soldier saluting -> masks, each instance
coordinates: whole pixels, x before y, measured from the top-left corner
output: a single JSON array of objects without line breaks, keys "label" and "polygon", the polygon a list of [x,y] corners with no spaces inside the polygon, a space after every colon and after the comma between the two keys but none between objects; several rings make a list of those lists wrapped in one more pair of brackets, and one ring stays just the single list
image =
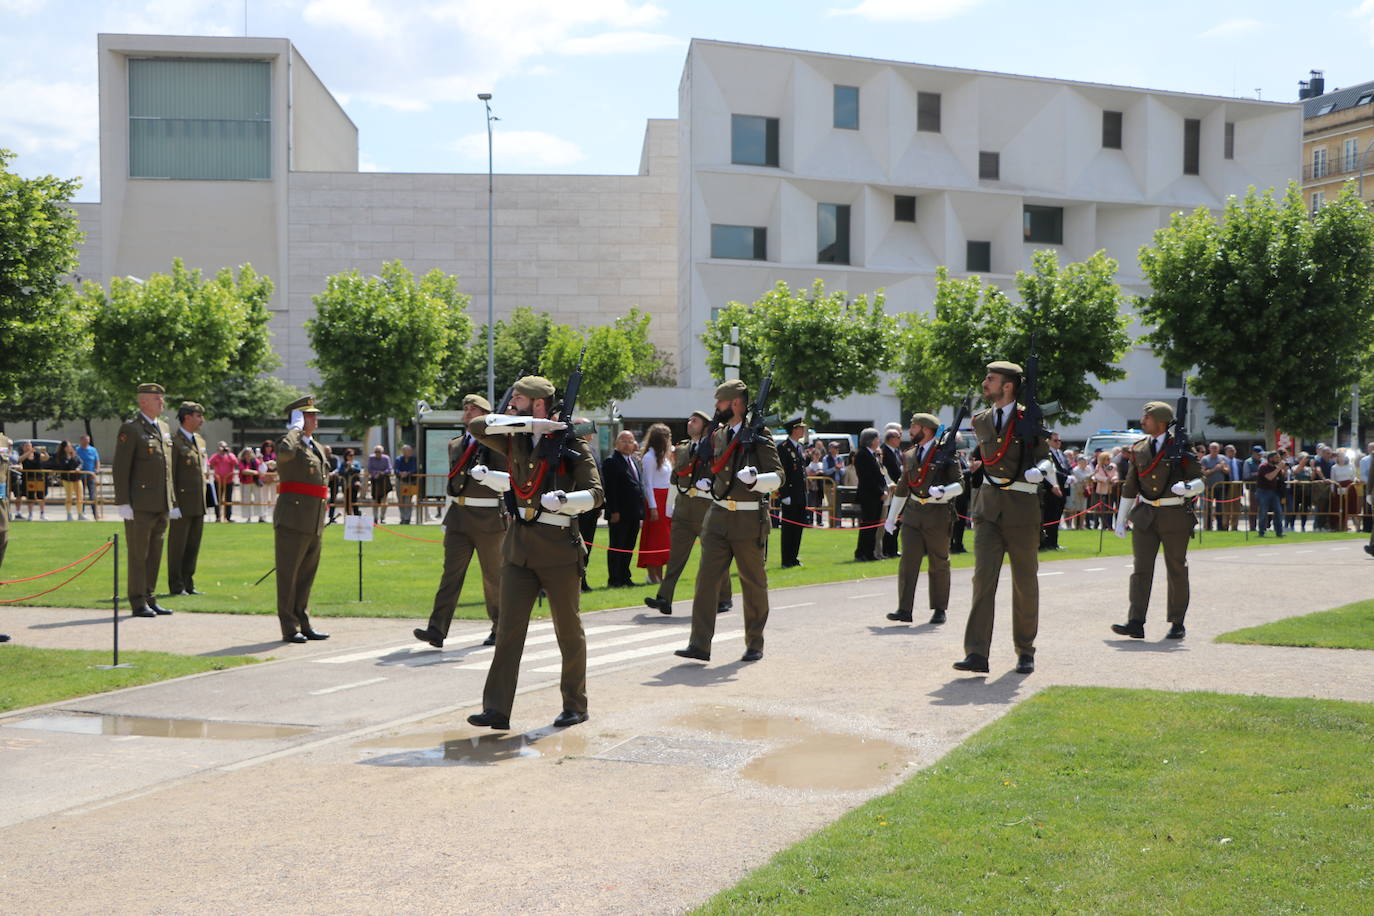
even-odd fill
[{"label": "soldier saluting", "polygon": [[278,495],[273,517],[277,584],[277,606],[283,641],[293,643],[328,639],[330,634],[314,631],[308,616],[309,599],[319,564],[328,499],[327,468],[322,449],[312,438],[320,416],[312,396],[305,396],[287,405],[288,430],[276,443]]},{"label": "soldier saluting", "polygon": [[1198,521],[1189,501],[1204,491],[1205,483],[1200,476],[1200,467],[1188,448],[1177,448],[1174,438],[1167,433],[1175,411],[1165,402],[1153,401],[1144,405],[1141,426],[1146,435],[1130,447],[1128,467],[1115,524],[1115,535],[1125,538],[1128,517],[1132,528],[1133,565],[1129,595],[1130,604],[1127,624],[1112,624],[1113,633],[1143,639],[1157,553],[1162,544],[1167,574],[1167,618],[1171,626],[1165,638],[1180,639],[1185,635],[1184,623],[1190,596],[1186,553],[1191,534]]},{"label": "soldier saluting", "polygon": [[[929,557],[929,595],[932,612],[931,624],[945,624],[950,588],[950,569],[949,556],[953,515],[950,502],[963,491],[960,467],[953,453],[953,439],[947,457],[935,439],[939,419],[928,413],[916,413],[911,420],[911,427],[919,437],[907,453],[903,473],[894,492],[885,526],[890,535],[901,529],[901,558],[898,577],[898,611],[887,615],[889,620],[912,623],[915,592],[923,557]],[[949,435],[957,436],[959,423],[957,419]]]},{"label": "soldier saluting", "polygon": [[173,612],[158,605],[154,594],[163,552],[164,538],[170,518],[180,518],[172,477],[174,458],[170,428],[160,417],[165,405],[165,390],[158,383],[144,383],[137,387],[138,412],[120,427],[112,469],[116,509],[124,523],[127,552],[127,592],[133,616],[152,618],[158,615],[169,615]]}]

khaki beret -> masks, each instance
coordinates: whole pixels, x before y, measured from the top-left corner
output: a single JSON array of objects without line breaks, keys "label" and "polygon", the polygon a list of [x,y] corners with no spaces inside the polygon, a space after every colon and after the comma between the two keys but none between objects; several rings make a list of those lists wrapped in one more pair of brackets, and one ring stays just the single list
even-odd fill
[{"label": "khaki beret", "polygon": [[724,381],[716,390],[715,395],[715,401],[731,400],[737,397],[747,398],[748,389],[743,381],[736,379]]},{"label": "khaki beret", "polygon": [[319,409],[315,405],[315,400],[313,395],[306,395],[294,401],[287,405],[284,412],[289,417],[293,411],[299,410],[303,413],[320,413]]},{"label": "khaki beret", "polygon": [[473,405],[490,414],[492,408],[488,400],[479,394],[467,394],[462,401],[462,405],[465,407]]},{"label": "khaki beret", "polygon": [[160,384],[154,383],[143,383],[138,386],[137,391],[138,394],[145,394],[143,393],[165,395],[165,389]]},{"label": "khaki beret", "polygon": [[1174,418],[1174,410],[1168,403],[1160,401],[1152,401],[1145,404],[1142,411],[1143,415],[1147,415],[1160,422],[1165,423],[1171,422]]},{"label": "khaki beret", "polygon": [[1019,379],[1023,374],[1023,370],[1021,366],[1012,362],[999,360],[987,364],[986,369],[990,372],[995,372],[1010,377]]},{"label": "khaki beret", "polygon": [[937,430],[941,424],[935,415],[928,413],[917,413],[912,415],[911,420],[911,424],[918,424],[932,430]]},{"label": "khaki beret", "polygon": [[197,413],[204,414],[205,410],[203,406],[198,403],[191,401],[183,401],[179,407],[179,412],[184,413]]},{"label": "khaki beret", "polygon": [[694,416],[701,418],[704,424],[709,425],[712,419],[710,415],[706,412],[701,410],[694,410],[689,415],[689,419]]},{"label": "khaki beret", "polygon": [[516,382],[514,388],[516,392],[530,399],[537,399],[541,398],[548,399],[554,397],[555,387],[547,378],[532,375],[523,377]]}]

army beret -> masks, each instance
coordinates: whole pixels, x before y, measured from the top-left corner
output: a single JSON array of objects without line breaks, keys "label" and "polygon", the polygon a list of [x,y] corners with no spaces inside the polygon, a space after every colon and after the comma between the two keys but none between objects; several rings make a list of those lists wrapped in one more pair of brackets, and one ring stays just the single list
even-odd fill
[{"label": "army beret", "polygon": [[287,405],[284,412],[289,417],[293,411],[299,410],[303,413],[320,413],[319,409],[315,405],[315,400],[313,395],[309,395],[299,398]]},{"label": "army beret", "polygon": [[937,430],[940,424],[938,419],[935,415],[928,413],[915,413],[911,418],[911,423],[920,425],[933,430]]},{"label": "army beret", "polygon": [[1174,419],[1174,411],[1172,407],[1165,402],[1159,401],[1152,401],[1145,404],[1142,413],[1151,417],[1157,421],[1164,423],[1168,423]]},{"label": "army beret", "polygon": [[747,398],[748,389],[743,381],[736,379],[724,381],[716,390],[715,395],[715,401],[731,400],[737,397]]},{"label": "army beret", "polygon": [[193,413],[205,414],[205,410],[203,406],[198,403],[191,401],[183,401],[179,407],[179,412],[184,414]]},{"label": "army beret", "polygon": [[782,424],[782,427],[785,431],[790,432],[799,427],[808,427],[803,417],[799,417]]},{"label": "army beret", "polygon": [[145,394],[143,393],[165,395],[165,389],[160,384],[154,383],[143,383],[138,386],[137,391],[138,394]]},{"label": "army beret", "polygon": [[490,402],[485,398],[479,394],[468,394],[463,399],[461,404],[465,407],[471,405],[475,406],[484,411],[490,413],[492,409]]},{"label": "army beret", "polygon": [[704,424],[710,425],[712,417],[707,412],[700,410],[694,410],[689,415],[689,419],[694,416],[701,418]]},{"label": "army beret", "polygon": [[546,399],[554,397],[555,387],[547,378],[531,375],[519,379],[514,386],[515,392],[532,399],[542,398]]},{"label": "army beret", "polygon": [[1012,362],[999,360],[987,364],[986,369],[990,372],[995,372],[1010,377],[1019,379],[1023,374],[1023,370],[1021,366]]}]

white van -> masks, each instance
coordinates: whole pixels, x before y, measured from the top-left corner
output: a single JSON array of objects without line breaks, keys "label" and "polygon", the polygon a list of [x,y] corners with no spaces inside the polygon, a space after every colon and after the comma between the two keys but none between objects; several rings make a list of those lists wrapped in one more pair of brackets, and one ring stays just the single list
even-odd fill
[{"label": "white van", "polygon": [[1101,430],[1089,436],[1080,453],[1090,458],[1099,450],[1105,450],[1109,452],[1115,447],[1129,448],[1145,436],[1142,430]]}]

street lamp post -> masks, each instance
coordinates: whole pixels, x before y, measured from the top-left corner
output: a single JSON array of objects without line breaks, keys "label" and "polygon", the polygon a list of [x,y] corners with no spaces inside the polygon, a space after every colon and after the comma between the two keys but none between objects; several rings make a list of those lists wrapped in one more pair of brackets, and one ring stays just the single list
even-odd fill
[{"label": "street lamp post", "polygon": [[479,93],[477,97],[484,102],[488,140],[488,304],[487,339],[488,362],[487,373],[487,394],[489,403],[495,404],[494,349],[494,208],[492,122],[497,119],[492,115],[490,103],[492,93]]}]

